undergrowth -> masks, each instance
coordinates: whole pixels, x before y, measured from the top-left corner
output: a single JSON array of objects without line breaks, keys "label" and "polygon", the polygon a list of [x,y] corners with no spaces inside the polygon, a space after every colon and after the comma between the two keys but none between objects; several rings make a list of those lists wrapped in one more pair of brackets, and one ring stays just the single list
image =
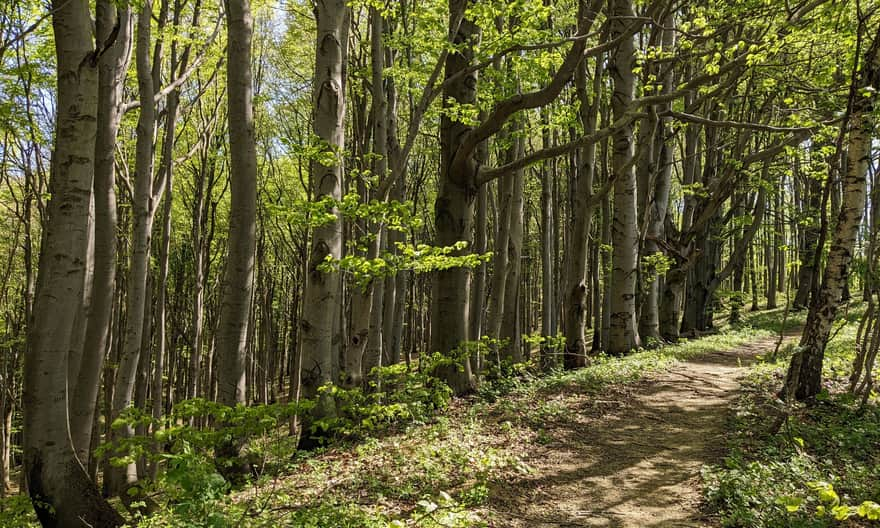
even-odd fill
[{"label": "undergrowth", "polygon": [[[705,495],[708,505],[726,527],[773,528],[815,528],[838,525],[857,526],[873,524],[880,516],[880,447],[880,411],[875,397],[864,407],[846,392],[846,382],[854,355],[857,324],[863,313],[863,307],[848,310],[835,327],[832,339],[827,346],[824,367],[825,389],[814,406],[787,405],[776,398],[794,348],[792,343],[786,344],[775,358],[769,353],[752,367],[743,381],[743,388],[730,424],[729,453],[722,464],[704,468]],[[765,314],[749,318],[746,323],[766,327],[772,320]]]},{"label": "undergrowth", "polygon": [[[568,398],[589,398],[607,391],[610,386],[631,383],[677,362],[709,352],[738,347],[772,334],[766,330],[744,327],[673,345],[639,352],[623,357],[599,356],[586,369],[539,374],[535,365],[513,365],[504,369],[507,375],[483,384],[476,396],[454,401],[446,411],[438,407],[432,416],[423,415],[383,434],[357,433],[354,421],[347,421],[348,438],[358,438],[358,442],[332,445],[317,454],[289,454],[286,470],[262,476],[246,489],[226,497],[212,508],[224,518],[220,524],[199,524],[169,508],[150,518],[141,526],[286,526],[324,528],[337,527],[488,527],[492,514],[484,509],[494,489],[531,473],[529,454],[536,446],[547,441],[543,425],[552,420],[565,420],[572,410]],[[284,459],[283,451],[274,458]]]},{"label": "undergrowth", "polygon": [[[732,349],[772,335],[767,329],[745,325],[735,328],[724,328],[717,334],[620,357],[601,356],[592,358],[590,366],[574,371],[554,371],[544,375],[535,364],[512,365],[469,398],[449,401],[448,388],[422,373],[405,371],[403,365],[389,368],[378,396],[333,388],[343,405],[342,421],[325,425],[334,429],[334,442],[315,453],[298,453],[282,422],[290,408],[249,409],[243,417],[255,422],[248,444],[253,475],[249,483],[232,491],[217,471],[211,444],[218,435],[187,430],[180,416],[166,424],[165,442],[174,445],[159,456],[165,469],[156,483],[145,483],[143,491],[159,504],[159,510],[137,521],[141,527],[292,527],[315,528],[471,527],[490,526],[492,514],[485,508],[494,491],[513,479],[527,477],[532,471],[528,458],[538,445],[550,441],[544,428],[547,422],[572,419],[573,400],[589,400],[615,386],[629,384],[677,362],[719,350]],[[149,438],[131,443],[139,454],[146,454],[157,439]],[[15,524],[0,515],[1,526],[29,526],[26,522]],[[31,514],[19,510],[20,519],[29,519]]]}]

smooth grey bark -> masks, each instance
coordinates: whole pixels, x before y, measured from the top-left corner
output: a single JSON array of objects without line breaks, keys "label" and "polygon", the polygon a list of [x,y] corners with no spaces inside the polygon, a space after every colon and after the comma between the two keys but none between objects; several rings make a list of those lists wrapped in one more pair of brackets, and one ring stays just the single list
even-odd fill
[{"label": "smooth grey bark", "polygon": [[[671,137],[671,130],[666,122],[661,122],[661,129],[657,137],[659,154],[657,162],[658,172],[654,185],[654,197],[648,210],[647,229],[643,251],[646,256],[655,255],[662,252],[658,241],[665,237],[665,220],[669,203],[669,193],[671,188],[673,159],[671,145],[667,144]],[[660,328],[660,304],[661,278],[654,268],[646,270],[649,275],[645,291],[642,299],[639,326],[640,339],[645,340],[661,340],[662,336]]]},{"label": "smooth grey bark", "polygon": [[223,284],[223,294],[216,337],[218,402],[230,406],[246,403],[245,393],[246,385],[245,366],[249,321],[253,296],[256,237],[257,166],[255,138],[251,60],[253,25],[249,0],[226,0],[226,19],[228,36],[227,63],[228,120],[230,149],[230,193],[231,197],[227,259]]},{"label": "smooth grey bark", "polygon": [[[486,305],[487,281],[487,266],[485,262],[474,268],[474,290],[472,294],[470,336],[471,341],[479,340],[484,334],[484,310]],[[489,243],[489,234],[488,230],[489,218],[489,191],[488,186],[481,186],[478,192],[476,208],[475,242],[474,249],[475,253],[484,254],[488,251]]]},{"label": "smooth grey bark", "polygon": [[[638,258],[637,189],[635,169],[631,162],[634,155],[633,126],[629,124],[618,129],[613,135],[613,149],[612,164],[615,180],[612,231],[612,271],[609,309],[610,321],[607,352],[616,355],[625,354],[640,345],[636,317],[636,304],[635,300]],[[624,38],[610,57],[608,69],[614,86],[611,102],[614,119],[621,119],[630,109],[635,93],[635,78],[633,70],[636,55],[633,38]],[[631,0],[612,0],[612,15],[614,19],[610,24],[611,39],[624,34],[635,17]]]},{"label": "smooth grey bark", "polygon": [[[369,326],[372,307],[372,280],[368,286],[353,284],[349,287],[352,291],[351,300],[351,312],[347,342],[342,359],[341,372],[342,378],[339,382],[346,388],[360,387],[364,380],[364,358],[369,332]],[[375,258],[376,254],[372,250],[363,256],[369,259]]]},{"label": "smooth grey bark", "polygon": [[122,114],[122,91],[131,53],[132,25],[130,7],[126,6],[119,9],[110,0],[99,0],[96,4],[96,34],[98,42],[106,42],[116,26],[119,30],[114,41],[99,59],[98,70],[98,103],[94,166],[94,244],[92,292],[80,369],[70,404],[71,435],[78,457],[84,466],[90,466],[92,429],[95,418],[95,403],[100,384],[101,373],[109,345],[116,267],[117,221],[115,183],[115,160],[116,140]]},{"label": "smooth grey bark", "polygon": [[[473,227],[474,204],[477,192],[475,182],[478,169],[473,150],[459,155],[464,137],[471,131],[472,127],[443,113],[440,126],[441,148],[441,163],[439,185],[434,205],[435,225],[435,245],[449,247],[463,240],[470,246],[473,240]],[[436,272],[434,277],[431,299],[431,336],[430,351],[449,353],[458,350],[469,334],[470,271],[460,267]],[[461,19],[456,29],[457,13],[463,13],[469,0],[450,0],[450,29],[455,33],[454,42],[464,46],[446,57],[445,79],[458,75],[454,82],[444,83],[443,104],[476,105],[477,71],[461,74],[472,64],[474,48],[480,37],[480,30],[470,19]],[[447,382],[456,394],[468,392],[475,387],[469,356],[462,351],[453,359],[460,364],[444,365],[437,368],[436,375]]]},{"label": "smooth grey bark", "polygon": [[[150,393],[152,398],[151,407],[151,415],[158,424],[165,412],[164,387],[163,379],[165,368],[167,351],[166,340],[167,311],[166,307],[172,225],[173,181],[173,174],[169,165],[168,169],[166,195],[164,199],[162,233],[159,257],[159,268],[156,288],[157,292],[156,299],[155,322],[156,328],[155,343],[156,349]],[[153,462],[150,468],[150,478],[155,480],[158,470],[158,463]],[[173,140],[166,140],[166,147],[170,149]],[[166,126],[166,134],[170,130]]]},{"label": "smooth grey bark", "polygon": [[[487,334],[494,338],[501,338],[501,328],[504,308],[508,268],[508,253],[507,249],[510,236],[510,223],[514,182],[514,178],[505,178],[498,182],[496,226],[494,239],[493,268],[491,279],[490,293],[488,301]],[[500,354],[500,348],[495,352]]]},{"label": "smooth grey bark", "polygon": [[[352,297],[349,341],[344,354],[344,375],[343,384],[352,387],[361,385],[373,368],[382,366],[382,318],[385,281],[380,277],[374,277],[365,285],[355,285]],[[369,9],[370,22],[371,72],[371,89],[372,105],[371,110],[372,134],[373,174],[381,180],[388,178],[388,129],[387,102],[384,83],[385,57],[384,38],[384,20],[379,10],[374,6]],[[388,234],[384,225],[374,224],[375,239],[370,241],[365,257],[371,260],[378,258],[386,247]],[[387,196],[378,196],[378,200],[385,200]],[[370,225],[369,219],[365,224]]]},{"label": "smooth grey bark", "polygon": [[[371,33],[372,87],[373,139],[373,148],[374,160],[373,171],[381,180],[389,178],[389,160],[388,104],[384,79],[386,63],[385,58],[385,22],[379,9],[372,5],[370,11]],[[369,375],[373,368],[382,366],[383,342],[383,305],[385,281],[379,278],[371,282],[371,304],[368,334],[364,357],[364,374]],[[377,256],[386,250],[388,233],[385,225],[379,225],[377,236],[373,246],[377,247]],[[383,201],[387,200],[391,188],[384,185],[383,194],[377,197]]]},{"label": "smooth grey bark", "polygon": [[[556,201],[553,191],[556,175],[550,163],[545,161],[541,170],[541,277],[541,335],[545,338],[556,338],[556,312],[557,306],[555,301],[557,284],[555,280],[557,276],[555,265],[557,260],[556,249],[557,238],[554,230],[556,209]],[[545,343],[541,348],[541,367],[545,370],[552,370],[560,363],[557,352]],[[544,148],[551,148],[552,140],[549,128],[549,113],[543,108],[542,115],[542,123],[545,127],[542,137],[542,144]]]},{"label": "smooth grey bark", "polygon": [[67,378],[76,309],[83,303],[93,183],[98,94],[98,62],[92,38],[91,14],[86,0],[57,0],[51,5],[57,63],[57,106],[50,189],[52,193],[41,247],[40,264],[24,367],[23,418],[24,437],[23,448],[24,469],[28,490],[38,519],[44,527],[74,528],[84,526],[118,527],[124,520],[100,495],[77,456],[70,437],[68,388],[73,381]]},{"label": "smooth grey bark", "polygon": [[[208,195],[213,184],[213,161],[208,161],[211,155],[207,150],[207,144],[200,155],[202,158],[198,170],[194,174],[194,196],[191,209],[192,213],[191,235],[193,259],[193,289],[191,303],[191,347],[187,369],[187,386],[184,394],[186,399],[192,399],[200,395],[199,388],[201,373],[202,355],[204,347],[204,319],[205,263],[208,244],[204,241],[203,228],[209,216]],[[207,183],[209,175],[212,181]],[[209,391],[205,390],[203,396]]]},{"label": "smooth grey bark", "polygon": [[[518,180],[514,175],[498,181],[496,230],[494,240],[493,270],[490,291],[487,334],[501,340],[508,339],[508,343],[498,345],[493,349],[494,359],[500,366],[501,357],[508,356],[513,345],[509,340],[515,330],[505,331],[504,323],[506,318],[510,318],[509,310],[513,309],[506,298],[510,290],[511,256],[516,251],[515,244],[511,239],[515,221],[516,191]],[[520,155],[519,147],[522,143],[509,137],[517,124],[511,123],[508,128],[499,132],[498,137],[500,142],[510,141],[510,145],[501,153],[506,163],[512,161]]]},{"label": "smooth grey bark", "polygon": [[[652,150],[656,159],[652,179],[647,182],[653,192],[651,198],[645,205],[645,213],[647,217],[643,221],[646,226],[642,251],[645,257],[661,253],[660,241],[665,238],[665,226],[672,179],[672,172],[674,163],[672,142],[674,133],[671,126],[671,117],[659,117],[654,137],[654,146]],[[662,339],[660,327],[660,306],[661,278],[654,268],[645,271],[649,276],[641,303],[639,326],[640,338],[644,341],[651,340],[658,341]],[[671,12],[664,21],[665,27],[662,31],[662,50],[672,53],[676,44],[675,17]],[[669,94],[675,87],[674,68],[668,68],[663,78],[662,93]],[[658,114],[672,109],[671,103],[667,103],[657,108]]]},{"label": "smooth grey bark", "polygon": [[[666,220],[666,240],[670,246],[667,250],[667,256],[672,258],[672,264],[665,277],[659,303],[659,326],[661,336],[665,341],[675,342],[679,339],[682,314],[684,290],[689,269],[695,262],[693,241],[681,244],[681,234],[690,231],[694,216],[696,203],[696,196],[686,194],[683,198],[683,210],[680,222],[680,229],[676,232],[674,223],[669,213]],[[688,123],[685,128],[684,141],[684,156],[682,160],[682,185],[693,185],[701,169],[701,125],[694,123]],[[687,93],[685,97],[685,107],[689,109],[694,103],[695,93]]]},{"label": "smooth grey bark", "polygon": [[[173,185],[174,168],[173,156],[174,144],[176,136],[175,131],[180,99],[180,89],[174,89],[168,95],[166,101],[166,111],[163,142],[159,172],[166,185],[163,210],[162,238],[160,247],[156,305],[155,313],[156,327],[155,343],[156,349],[151,390],[153,418],[158,424],[165,410],[164,385],[163,379],[166,361],[166,342],[167,310],[166,306],[172,227]],[[170,61],[172,71],[176,70],[182,73],[187,68],[191,45],[186,45],[178,64],[177,41],[171,43]],[[201,8],[201,1],[197,0],[193,8],[192,27],[198,27]],[[180,13],[182,6],[178,0],[174,7],[174,25],[180,24]],[[159,464],[154,461],[150,467],[150,478],[156,480]],[[160,447],[156,445],[157,453]]]},{"label": "smooth grey bark", "polygon": [[841,185],[843,194],[819,293],[809,312],[798,350],[792,358],[786,377],[783,396],[801,401],[815,397],[821,391],[822,369],[825,349],[847,279],[855,240],[861,223],[866,198],[868,165],[871,160],[871,145],[875,121],[873,117],[877,92],[880,87],[880,28],[870,47],[866,52],[857,77],[851,86],[846,165],[846,170]]},{"label": "smooth grey bark", "polygon": [[[474,269],[469,327],[470,332],[469,341],[478,341],[483,335],[483,322],[486,292],[487,274],[487,263],[482,263]],[[488,186],[481,186],[478,192],[476,210],[475,240],[474,251],[478,254],[485,254],[488,249]],[[479,371],[478,364],[473,367]]]},{"label": "smooth grey bark", "polygon": [[[576,156],[577,163],[571,195],[571,215],[572,221],[570,243],[565,254],[564,285],[563,329],[565,334],[565,349],[563,359],[563,368],[570,369],[586,366],[587,353],[585,338],[586,315],[588,299],[587,295],[588,289],[586,270],[589,240],[592,229],[592,219],[596,204],[593,198],[593,184],[596,160],[596,144],[592,143],[581,149]],[[575,76],[575,84],[580,105],[579,114],[584,134],[592,133],[596,129],[598,117],[599,98],[603,67],[603,57],[597,58],[593,79],[593,99],[591,100],[587,90],[586,62],[580,65]]]},{"label": "smooth grey bark", "polygon": [[666,274],[660,299],[659,312],[659,327],[661,336],[665,341],[675,342],[679,339],[682,303],[684,287],[687,276],[687,266],[682,263],[672,267]]},{"label": "smooth grey bark", "polygon": [[[347,54],[349,15],[345,0],[327,0],[314,4],[317,27],[315,72],[313,102],[313,131],[321,146],[336,162],[325,165],[316,160],[310,161],[310,181],[314,199],[330,198],[337,201],[342,198],[344,137],[345,127],[345,73]],[[338,308],[341,303],[339,274],[325,273],[318,269],[327,257],[338,259],[342,256],[342,220],[338,218],[313,229],[306,287],[304,292],[299,371],[299,397],[309,399],[318,397],[318,388],[325,384],[338,381],[338,354],[341,343],[341,327],[338,323]],[[313,411],[303,417],[299,445],[304,448],[314,447],[321,441],[311,429],[312,420],[336,416],[335,401],[324,392]]]},{"label": "smooth grey bark", "polygon": [[[504,300],[500,336],[507,342],[507,346],[502,349],[502,357],[514,363],[519,363],[524,360],[522,338],[522,319],[520,315],[523,290],[521,282],[524,222],[524,170],[517,170],[512,174],[513,186],[513,192],[511,198],[510,224],[507,248],[508,253]],[[524,138],[518,136],[514,141],[517,158],[521,157],[524,151]]]},{"label": "smooth grey bark", "polygon": [[[155,87],[158,75],[154,76],[151,52],[152,0],[145,0],[137,19],[137,25],[135,58],[138,83],[138,97],[141,103],[137,130],[134,189],[132,208],[132,221],[130,265],[127,276],[126,313],[123,344],[116,373],[110,420],[115,421],[123,411],[132,405],[141,355],[150,352],[142,348],[146,304],[150,302],[148,284],[148,279],[153,222],[162,188],[154,190],[153,169],[153,148],[156,126]],[[110,492],[127,498],[126,488],[138,480],[137,469],[133,463],[126,467],[112,469],[107,477]],[[134,432],[133,428],[126,426],[112,429],[111,438],[115,440],[132,436]],[[160,60],[159,46],[153,60]]]},{"label": "smooth grey bark", "polygon": [[[384,326],[383,333],[383,353],[387,360],[388,364],[397,364],[401,359],[403,343],[403,329],[404,325],[407,287],[407,272],[403,271],[386,279],[383,321]],[[397,151],[395,147],[397,143],[396,117],[397,113],[396,92],[393,87],[393,80],[389,80],[389,149],[391,156],[389,165],[393,175],[398,174],[401,169],[396,165]],[[388,235],[389,251],[397,252],[396,243],[405,241],[405,235],[398,231],[390,231]],[[395,182],[391,192],[391,199],[398,201],[402,201],[404,197],[404,181],[401,177]]]},{"label": "smooth grey bark", "polygon": [[[683,313],[681,324],[681,332],[685,334],[695,334],[709,329],[712,325],[713,315],[712,293],[708,288],[716,274],[716,261],[720,258],[721,246],[718,236],[722,222],[720,204],[704,199],[696,201],[694,205],[692,223],[688,234],[693,240],[694,248],[685,286]],[[714,147],[706,154],[700,181],[705,187],[720,179],[719,168],[722,154],[719,148],[719,134],[717,128],[707,127],[705,131],[705,144]],[[709,218],[701,223],[700,218]]]}]

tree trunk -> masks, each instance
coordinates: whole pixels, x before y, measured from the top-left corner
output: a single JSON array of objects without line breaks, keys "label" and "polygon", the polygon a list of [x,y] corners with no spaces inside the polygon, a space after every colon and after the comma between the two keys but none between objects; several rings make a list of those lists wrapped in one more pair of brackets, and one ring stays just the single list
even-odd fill
[{"label": "tree trunk", "polygon": [[711,329],[713,325],[713,313],[714,309],[712,284],[716,276],[716,263],[720,253],[720,244],[716,239],[720,215],[717,211],[708,224],[698,232],[695,238],[698,258],[688,272],[685,290],[684,311],[680,329],[683,334],[697,335],[701,332]]},{"label": "tree trunk", "polygon": [[90,309],[79,376],[71,402],[71,437],[80,460],[87,467],[91,458],[91,441],[96,401],[104,359],[109,346],[116,268],[116,231],[117,223],[115,181],[115,167],[116,139],[121,117],[121,100],[123,85],[130,58],[131,44],[131,10],[127,5],[117,10],[114,3],[108,0],[99,0],[96,4],[96,17],[97,41],[104,42],[118,23],[119,31],[113,44],[100,58],[98,68],[98,103],[94,169],[94,267]]},{"label": "tree trunk", "polygon": [[[486,263],[482,263],[474,269],[474,275],[470,310],[471,310],[469,323],[470,341],[479,341],[483,334],[482,324],[484,313],[486,290]],[[474,252],[478,254],[485,254],[488,249],[488,186],[481,186],[478,192],[476,211],[475,239]],[[479,365],[474,365],[475,370],[479,370]]]},{"label": "tree trunk", "polygon": [[[502,357],[513,363],[519,363],[523,361],[522,330],[522,320],[520,316],[521,298],[525,291],[521,283],[524,219],[524,175],[522,169],[507,177],[513,178],[513,193],[511,197],[510,228],[507,249],[508,253],[504,300],[504,305],[502,311],[501,336],[507,343],[507,347],[502,350]],[[515,157],[521,157],[524,149],[524,140],[521,136],[514,140],[515,145]]]},{"label": "tree trunk", "polygon": [[[443,113],[440,126],[441,148],[441,163],[438,190],[434,205],[435,221],[435,245],[450,246],[462,241],[470,245],[473,239],[473,227],[474,204],[477,193],[475,182],[477,167],[473,154],[457,156],[463,138],[472,127]],[[431,299],[430,322],[430,351],[453,355],[454,364],[437,367],[435,374],[446,382],[456,394],[463,394],[474,388],[469,355],[459,347],[469,338],[470,271],[461,267],[435,272]],[[445,77],[458,76],[456,80],[444,85],[443,101],[460,105],[476,105],[477,72],[460,73],[471,65],[475,47],[480,37],[479,27],[464,17],[458,25],[454,41],[463,47],[447,56],[445,66]],[[469,0],[450,0],[450,26],[453,30],[459,13],[463,13]],[[470,247],[463,250],[472,251]]]},{"label": "tree trunk", "polygon": [[[592,228],[592,219],[595,208],[592,191],[595,172],[596,144],[592,143],[581,150],[576,157],[578,161],[572,192],[571,214],[572,220],[570,247],[566,250],[564,287],[565,297],[563,326],[565,333],[565,351],[563,362],[565,369],[571,369],[585,366],[587,353],[584,337],[588,299],[587,295],[588,287],[585,274],[588,249],[588,241]],[[580,102],[580,117],[585,135],[595,131],[597,124],[599,100],[599,90],[603,69],[603,62],[601,56],[597,61],[594,77],[593,90],[594,97],[591,102],[587,91],[586,62],[582,63],[576,72],[575,83]]]},{"label": "tree trunk", "polygon": [[84,0],[55,0],[51,8],[57,60],[57,103],[55,145],[52,160],[51,197],[41,250],[40,266],[24,368],[24,440],[23,447],[24,467],[28,488],[37,517],[44,527],[72,528],[87,525],[105,528],[121,526],[124,520],[100,495],[77,456],[70,438],[68,415],[68,385],[68,361],[76,309],[82,304],[89,235],[88,227],[93,183],[98,91],[98,72],[92,37],[92,26],[88,3]]},{"label": "tree trunk", "polygon": [[[612,234],[613,245],[610,302],[610,325],[607,352],[614,355],[625,354],[640,345],[636,319],[636,307],[635,298],[638,260],[637,190],[635,169],[631,162],[633,158],[633,125],[627,125],[614,132],[612,164],[615,177]],[[634,41],[630,38],[623,38],[611,58],[608,68],[615,87],[611,98],[614,120],[622,119],[630,107],[635,94],[635,78],[633,71],[635,58]],[[613,39],[625,33],[635,17],[631,0],[613,0],[613,15],[615,19],[610,25],[610,38]]]},{"label": "tree trunk", "polygon": [[783,219],[784,192],[785,186],[785,179],[784,174],[780,178],[779,185],[774,200],[774,246],[776,252],[774,258],[776,273],[776,288],[777,292],[784,293],[786,290],[786,276],[787,274],[785,240],[785,223]]},{"label": "tree trunk", "polygon": [[[610,304],[611,300],[612,270],[612,263],[613,255],[610,249],[612,241],[612,211],[611,196],[606,194],[602,201],[601,249],[602,265],[602,289],[601,331],[600,342],[602,351],[608,351],[611,320]],[[607,159],[607,153],[604,148],[602,159]],[[605,169],[606,178],[609,172]]]},{"label": "tree trunk", "polygon": [[[161,163],[159,171],[166,184],[166,194],[164,199],[162,237],[160,249],[156,307],[156,353],[151,391],[152,399],[152,415],[157,424],[163,415],[165,406],[163,377],[166,363],[167,341],[166,335],[167,315],[167,298],[173,205],[173,160],[175,133],[180,97],[180,89],[175,89],[167,96],[165,121]],[[187,44],[178,66],[177,43],[172,41],[170,61],[173,72],[177,67],[181,73],[187,68],[191,46]],[[201,3],[198,0],[193,8],[192,27],[198,26]],[[159,463],[153,462],[150,467],[150,477],[153,481],[157,477]],[[179,25],[181,4],[175,2],[174,24]],[[158,453],[160,445],[156,444],[155,448]]]},{"label": "tree trunk", "polygon": [[[373,173],[383,182],[389,178],[389,148],[388,105],[385,88],[385,48],[384,44],[385,24],[381,10],[372,5],[370,9],[371,33],[373,139],[373,150],[374,158]],[[382,366],[383,344],[383,305],[385,281],[380,277],[372,281],[371,290],[371,307],[367,341],[364,358],[364,373],[369,375],[372,369]],[[386,250],[388,233],[386,226],[379,224],[376,236],[377,256]],[[386,202],[392,187],[386,185],[383,193],[376,198]]]},{"label": "tree trunk", "polygon": [[756,269],[757,265],[754,246],[753,244],[749,249],[749,271],[751,286],[751,311],[759,311],[758,296],[758,286]]},{"label": "tree trunk", "polygon": [[[555,320],[557,277],[555,266],[557,259],[556,245],[558,240],[555,235],[554,228],[554,217],[557,208],[553,188],[556,175],[550,163],[546,161],[541,169],[541,298],[542,302],[541,321],[541,335],[545,340],[556,336]],[[544,342],[541,348],[541,367],[549,372],[559,364],[556,351],[551,348],[549,342]],[[549,114],[545,108],[542,112],[542,121],[545,128],[543,135],[543,148],[551,148],[552,142],[549,127]],[[584,258],[581,262],[582,271],[585,266],[585,251],[582,251]]]},{"label": "tree trunk", "polygon": [[[658,129],[654,135],[656,163],[653,185],[653,196],[645,205],[645,214],[649,217],[644,221],[647,225],[644,241],[643,254],[649,256],[661,253],[659,242],[665,239],[665,226],[671,186],[674,161],[673,156],[673,131],[671,127],[671,117],[661,117],[658,121]],[[639,326],[640,339],[644,342],[649,340],[658,341],[662,339],[660,324],[660,308],[661,276],[655,269],[649,268],[645,270],[646,277],[646,286],[641,303]],[[665,27],[662,34],[662,50],[672,53],[675,46],[675,17],[671,13],[664,22]],[[670,93],[674,88],[674,78],[673,69],[669,68],[663,80],[663,93]],[[671,110],[671,104],[666,104],[659,110]]]},{"label": "tree trunk", "polygon": [[[227,406],[247,404],[248,379],[246,375],[249,345],[252,341],[253,331],[251,320],[254,289],[256,234],[257,167],[254,120],[251,57],[253,26],[249,0],[225,0],[228,38],[227,51],[227,79],[230,162],[230,210],[227,258],[222,286],[222,297],[215,341],[217,388],[217,401]],[[232,437],[218,445],[217,457],[234,460],[230,465],[221,464],[221,472],[236,481],[249,469],[239,458],[242,440]]]},{"label": "tree trunk", "polygon": [[772,309],[777,307],[777,280],[778,274],[777,270],[778,260],[777,248],[774,246],[777,238],[775,221],[765,226],[765,264],[767,283],[765,292],[767,309]]},{"label": "tree trunk", "polygon": [[801,216],[801,223],[803,231],[801,244],[799,246],[799,254],[800,266],[797,277],[797,289],[792,307],[795,310],[801,310],[809,306],[812,290],[813,278],[817,271],[815,267],[815,254],[819,237],[819,225],[818,221],[822,199],[822,184],[817,178],[806,176],[805,192],[807,196],[804,209]]},{"label": "tree trunk", "polygon": [[[349,15],[345,0],[328,0],[314,4],[317,27],[316,54],[313,105],[313,130],[327,156],[335,161],[326,165],[315,160],[310,162],[310,178],[314,199],[340,200],[342,196],[345,119],[345,73],[347,54]],[[337,218],[314,229],[312,235],[307,281],[303,299],[302,336],[299,367],[300,398],[312,399],[318,396],[318,388],[327,383],[336,382],[338,375],[338,348],[341,342],[338,308],[341,303],[340,278],[337,273],[325,273],[317,268],[328,258],[339,259],[342,255],[342,221]],[[311,431],[312,420],[336,416],[335,401],[325,393],[319,397],[317,406],[303,418],[299,445],[305,449],[316,447],[321,442],[318,431]]]},{"label": "tree trunk", "polygon": [[[487,332],[490,337],[500,339],[505,300],[508,266],[508,253],[507,249],[510,235],[510,222],[513,192],[514,178],[507,177],[498,182],[496,228],[494,240],[493,271],[491,278],[490,294],[488,303]],[[501,353],[499,348],[495,353]]]},{"label": "tree trunk", "polygon": [[[145,307],[150,302],[147,281],[149,269],[152,230],[155,207],[153,203],[153,142],[156,126],[154,79],[150,57],[152,14],[152,0],[146,0],[138,15],[137,29],[136,60],[140,111],[137,128],[135,179],[132,209],[132,226],[130,265],[127,278],[126,307],[126,320],[123,345],[117,370],[110,419],[112,423],[132,404],[141,354],[149,351],[142,351]],[[110,492],[127,498],[126,488],[138,480],[137,470],[134,464],[130,464],[125,468],[114,468],[107,477]],[[112,440],[131,437],[135,432],[132,427],[113,428],[111,435]]]},{"label": "tree trunk", "polygon": [[[349,340],[345,351],[343,368],[345,375],[342,383],[349,387],[360,386],[372,369],[381,365],[382,353],[382,305],[385,281],[382,277],[374,277],[365,285],[354,285]],[[371,73],[370,85],[372,100],[371,117],[373,142],[372,147],[373,161],[372,172],[381,182],[388,178],[388,149],[387,104],[384,84],[385,54],[383,41],[384,21],[378,8],[370,7]],[[372,224],[375,239],[370,241],[365,257],[370,260],[378,259],[385,247],[387,232],[384,225]],[[369,191],[364,190],[363,200],[369,200]],[[364,221],[364,226],[371,226],[369,219]],[[376,196],[380,200],[385,200],[387,196]]]}]

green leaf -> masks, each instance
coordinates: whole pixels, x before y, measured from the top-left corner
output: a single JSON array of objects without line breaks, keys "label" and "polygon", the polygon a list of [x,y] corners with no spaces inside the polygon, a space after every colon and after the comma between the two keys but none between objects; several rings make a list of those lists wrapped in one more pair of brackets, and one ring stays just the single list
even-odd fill
[{"label": "green leaf", "polygon": [[776,499],[776,504],[784,506],[789,513],[793,513],[799,510],[805,499],[799,497],[787,496],[783,496]]},{"label": "green leaf", "polygon": [[852,514],[851,507],[843,505],[839,505],[832,508],[832,513],[835,519],[839,521],[847,520]]},{"label": "green leaf", "polygon": [[870,520],[880,520],[880,505],[875,502],[871,501],[865,501],[860,505],[859,505],[856,511],[857,515],[863,518],[866,518]]}]

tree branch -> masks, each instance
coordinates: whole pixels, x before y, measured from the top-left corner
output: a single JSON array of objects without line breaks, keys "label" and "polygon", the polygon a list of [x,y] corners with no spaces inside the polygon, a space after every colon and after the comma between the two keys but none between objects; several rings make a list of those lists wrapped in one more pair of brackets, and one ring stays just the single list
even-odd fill
[{"label": "tree branch", "polygon": [[[196,71],[207,56],[208,49],[216,39],[220,32],[224,15],[221,11],[213,32],[198,56],[193,62],[191,66],[179,76],[156,93],[154,97],[154,104],[158,103],[165,97],[173,91],[178,88]],[[135,100],[125,104],[122,108],[122,112],[125,113],[140,107],[140,101]]]},{"label": "tree branch", "polygon": [[758,123],[754,123],[723,120],[715,120],[687,113],[669,110],[659,113],[659,117],[671,117],[677,120],[691,123],[695,123],[711,127],[717,127],[739,129],[745,129],[769,132],[784,132],[788,133],[807,132],[813,131],[816,127],[782,127]]},{"label": "tree branch", "polygon": [[630,124],[640,118],[647,117],[646,113],[633,112],[627,114],[608,126],[570,142],[558,146],[541,149],[507,164],[493,168],[481,167],[477,175],[476,182],[478,186],[526,167],[534,163],[569,153],[575,150],[597,142],[612,135],[615,131]]}]

